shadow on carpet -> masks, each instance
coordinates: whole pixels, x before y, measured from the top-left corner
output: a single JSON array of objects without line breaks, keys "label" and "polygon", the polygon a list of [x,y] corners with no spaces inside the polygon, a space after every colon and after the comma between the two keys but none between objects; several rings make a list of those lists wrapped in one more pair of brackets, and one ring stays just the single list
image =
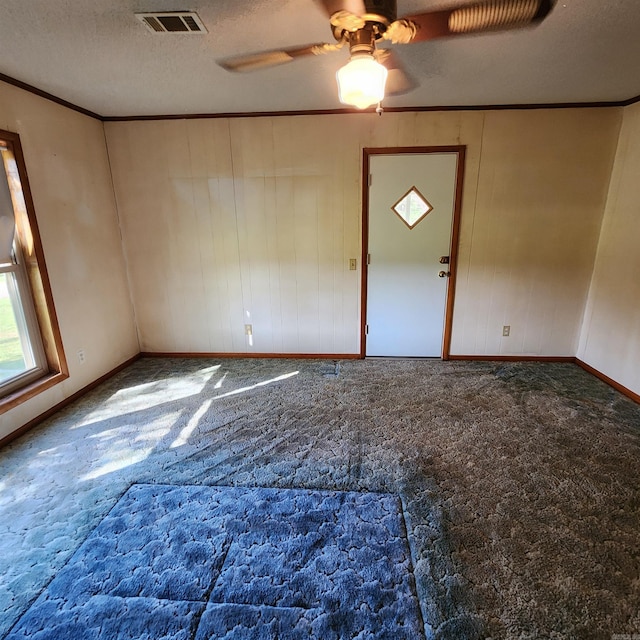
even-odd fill
[{"label": "shadow on carpet", "polygon": [[6,638],[54,639],[79,638],[172,640],[216,638],[345,639],[424,639],[423,629],[399,497],[390,494],[284,489],[182,486],[133,484],[14,627]]}]

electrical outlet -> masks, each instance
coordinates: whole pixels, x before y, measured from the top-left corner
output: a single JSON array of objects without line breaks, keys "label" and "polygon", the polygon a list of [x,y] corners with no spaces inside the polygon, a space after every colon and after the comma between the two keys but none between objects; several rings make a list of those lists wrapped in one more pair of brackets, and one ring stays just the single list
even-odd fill
[{"label": "electrical outlet", "polygon": [[252,336],[252,324],[245,324],[245,335],[250,336]]},{"label": "electrical outlet", "polygon": [[349,261],[349,269],[352,270],[357,270],[357,259],[355,258],[351,258]]},{"label": "electrical outlet", "polygon": [[504,324],[502,333],[503,337],[508,337],[510,334],[510,325],[505,325]]},{"label": "electrical outlet", "polygon": [[79,360],[80,364],[84,364],[86,360],[86,355],[84,349],[79,349],[77,352],[78,362]]}]

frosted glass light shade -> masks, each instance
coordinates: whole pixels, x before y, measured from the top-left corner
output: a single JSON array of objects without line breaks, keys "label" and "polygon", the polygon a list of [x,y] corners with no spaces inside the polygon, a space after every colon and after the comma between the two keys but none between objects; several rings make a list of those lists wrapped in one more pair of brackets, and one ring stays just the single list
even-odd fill
[{"label": "frosted glass light shade", "polygon": [[375,60],[372,55],[364,54],[362,55],[354,55],[348,63],[337,72],[337,78],[340,102],[349,105],[362,109],[379,102],[384,98],[384,92],[387,75],[387,69]]}]

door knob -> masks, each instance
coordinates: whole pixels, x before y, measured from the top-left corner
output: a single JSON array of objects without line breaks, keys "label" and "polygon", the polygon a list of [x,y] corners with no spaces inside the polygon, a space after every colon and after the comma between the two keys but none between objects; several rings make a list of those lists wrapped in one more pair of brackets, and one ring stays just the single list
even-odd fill
[{"label": "door knob", "polygon": [[442,271],[439,271],[438,275],[440,278],[449,277],[451,275],[449,271],[445,271],[441,270]]}]

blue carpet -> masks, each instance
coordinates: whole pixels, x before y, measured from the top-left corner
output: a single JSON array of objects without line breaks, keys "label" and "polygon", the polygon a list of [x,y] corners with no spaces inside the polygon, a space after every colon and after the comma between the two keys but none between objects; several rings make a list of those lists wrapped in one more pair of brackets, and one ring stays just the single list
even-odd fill
[{"label": "blue carpet", "polygon": [[153,485],[133,485],[83,544],[6,637],[11,640],[26,638],[41,640],[68,639],[204,640],[209,638],[258,639],[424,639],[399,498],[391,494],[282,489]]}]

